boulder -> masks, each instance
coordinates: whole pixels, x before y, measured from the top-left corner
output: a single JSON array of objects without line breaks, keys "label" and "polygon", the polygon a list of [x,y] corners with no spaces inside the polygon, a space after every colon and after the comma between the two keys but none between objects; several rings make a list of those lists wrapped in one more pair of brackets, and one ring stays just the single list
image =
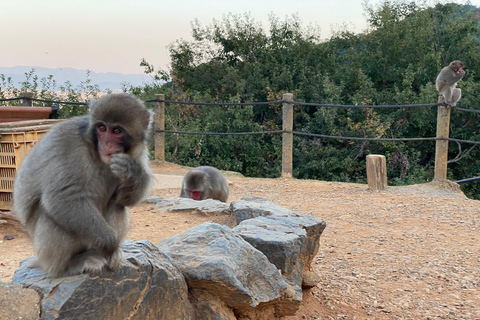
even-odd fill
[{"label": "boulder", "polygon": [[195,311],[196,319],[221,320],[237,320],[237,319],[231,308],[230,308],[222,301],[216,296],[201,290],[191,290],[191,298]]},{"label": "boulder", "polygon": [[0,282],[0,318],[4,320],[15,320],[19,319],[30,320],[35,320],[39,319],[40,313],[40,295],[35,290],[23,287],[22,285],[14,283],[8,283]]},{"label": "boulder", "polygon": [[307,236],[306,232],[301,226],[290,219],[272,215],[267,217],[259,217],[242,221],[242,222],[232,230],[238,234],[257,249],[261,251],[282,273],[293,285],[297,285],[301,300],[301,293],[303,262],[300,252],[305,248],[307,240]]},{"label": "boulder", "polygon": [[172,260],[159,251],[157,247],[147,241],[135,242],[129,241],[122,243],[124,260],[121,266],[113,272],[106,271],[99,276],[82,275],[58,278],[49,278],[39,269],[32,269],[25,267],[26,260],[22,261],[20,267],[14,274],[13,282],[35,289],[43,297],[41,301],[41,319],[136,319],[140,320],[157,319],[194,319],[194,311],[188,299],[188,289],[185,281],[181,273]]},{"label": "boulder", "polygon": [[[277,256],[282,255],[285,257],[292,256],[290,260],[286,259],[285,261],[301,260],[303,264],[302,276],[303,280],[302,287],[310,287],[315,286],[319,279],[317,275],[313,273],[311,265],[313,259],[318,252],[320,243],[320,237],[326,226],[325,222],[321,219],[301,213],[295,212],[272,203],[265,198],[249,197],[245,197],[240,200],[232,202],[230,206],[238,225],[247,220],[262,217],[270,219],[269,223],[279,224],[283,226],[278,232],[292,232],[299,235],[296,229],[301,228],[305,230],[306,236],[306,240],[301,242],[298,260],[288,252],[272,254],[279,241],[272,243],[274,248],[270,248],[267,244],[271,238],[277,237],[272,230],[268,230],[266,220],[261,220],[261,222],[245,222],[244,227],[238,227],[237,231],[244,230],[245,236],[251,234],[247,238],[258,248],[263,248],[264,252],[269,258],[272,263],[281,263]],[[253,233],[246,231],[250,228],[254,228],[258,231],[263,224],[268,231],[269,235],[264,234],[264,239],[257,237],[253,240]],[[292,250],[292,244],[285,246],[285,249]],[[283,269],[286,273],[288,269],[286,265]],[[293,270],[294,266],[288,267]]]},{"label": "boulder", "polygon": [[161,242],[158,247],[175,261],[184,275],[190,289],[203,291],[218,297],[230,307],[237,310],[248,310],[262,304],[277,303],[281,304],[288,286],[276,266],[269,262],[266,256],[233,232],[230,228],[214,223],[205,223],[168,238]]}]

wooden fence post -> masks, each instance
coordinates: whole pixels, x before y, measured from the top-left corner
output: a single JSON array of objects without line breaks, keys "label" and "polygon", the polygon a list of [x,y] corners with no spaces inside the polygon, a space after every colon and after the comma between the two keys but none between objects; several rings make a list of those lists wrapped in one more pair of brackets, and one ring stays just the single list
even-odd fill
[{"label": "wooden fence post", "polygon": [[[156,109],[155,116],[155,160],[159,160],[164,161],[165,159],[165,132],[158,132],[158,130],[165,130],[165,103],[156,101],[155,105]],[[156,94],[155,97],[156,100],[164,100],[166,95],[162,94]]]},{"label": "wooden fence post", "polygon": [[386,160],[385,156],[381,155],[366,155],[366,161],[367,181],[369,189],[373,191],[377,191],[386,189],[387,185],[387,179]]},{"label": "wooden fence post", "polygon": [[[285,103],[284,101],[282,111],[282,123],[283,128],[282,139],[282,178],[292,178],[292,171],[293,137],[293,133],[284,131],[293,131],[293,103]],[[281,100],[288,101],[293,101],[293,94],[289,93],[284,93]]]},{"label": "wooden fence post", "polygon": [[[436,140],[435,164],[434,173],[434,181],[445,181],[447,176],[448,147],[448,140]],[[436,138],[449,138],[449,129],[451,108],[442,105],[438,106],[437,117],[437,127]],[[438,102],[443,103],[444,101],[443,96],[440,96]]]},{"label": "wooden fence post", "polygon": [[33,97],[33,93],[31,92],[25,92],[23,93],[22,102],[22,106],[26,106],[33,107],[33,101],[31,100]]}]

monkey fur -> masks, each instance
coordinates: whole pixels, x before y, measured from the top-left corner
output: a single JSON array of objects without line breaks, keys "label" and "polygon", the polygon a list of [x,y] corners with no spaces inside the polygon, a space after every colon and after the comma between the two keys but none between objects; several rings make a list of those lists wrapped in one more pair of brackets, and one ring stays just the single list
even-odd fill
[{"label": "monkey fur", "polygon": [[455,60],[441,70],[436,79],[436,88],[438,92],[442,95],[446,104],[452,107],[456,106],[456,103],[460,100],[461,96],[461,89],[456,88],[457,83],[462,79],[465,74],[464,68],[465,68],[464,63],[458,60]]},{"label": "monkey fur", "polygon": [[229,195],[229,187],[228,182],[224,175],[216,168],[209,166],[200,166],[186,173],[183,180],[180,197],[189,198],[196,200],[204,200],[209,198],[226,202]]},{"label": "monkey fur", "polygon": [[98,274],[107,269],[113,270],[121,264],[122,254],[119,244],[126,235],[129,225],[127,206],[135,205],[146,195],[150,187],[152,176],[148,163],[147,137],[151,124],[152,114],[144,105],[142,101],[131,95],[125,94],[111,94],[103,97],[93,104],[89,115],[70,119],[55,125],[32,149],[19,168],[14,186],[13,199],[13,211],[26,229],[32,241],[36,259],[28,266],[41,268],[51,277],[69,276],[84,273]]}]

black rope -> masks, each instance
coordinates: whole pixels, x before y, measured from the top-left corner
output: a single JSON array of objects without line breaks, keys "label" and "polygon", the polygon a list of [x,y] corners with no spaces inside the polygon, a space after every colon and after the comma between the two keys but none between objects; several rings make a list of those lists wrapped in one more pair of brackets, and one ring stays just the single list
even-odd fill
[{"label": "black rope", "polygon": [[467,112],[474,113],[480,113],[480,110],[469,109],[461,108],[455,108],[455,110]]},{"label": "black rope", "polygon": [[155,132],[164,133],[184,134],[191,135],[198,135],[215,136],[220,135],[218,136],[237,135],[254,135],[271,134],[282,133],[287,131],[279,130],[270,131],[252,132],[246,132],[226,133],[221,133],[201,132],[188,132],[182,131],[162,130],[155,130]]},{"label": "black rope", "polygon": [[283,130],[264,131],[258,132],[237,132],[223,133],[201,132],[188,132],[184,131],[164,130],[155,130],[155,132],[191,135],[219,136],[251,135],[275,134],[282,133],[290,133],[299,135],[330,139],[347,140],[372,141],[434,141],[438,140],[451,141],[462,143],[479,144],[480,146],[480,142],[476,141],[465,140],[453,138],[439,137],[410,138],[379,138],[357,137],[337,136],[308,133],[295,131]]},{"label": "black rope", "polygon": [[0,102],[18,100],[24,100],[40,102],[49,103],[54,103],[68,105],[86,105],[89,103],[81,102],[71,102],[61,101],[47,100],[34,98],[22,97],[18,97],[16,98],[0,99]]},{"label": "black rope", "polygon": [[1,102],[5,101],[9,101],[20,100],[24,98],[6,98],[4,99],[0,99]]},{"label": "black rope", "polygon": [[261,102],[237,103],[212,103],[194,102],[190,102],[174,101],[155,99],[151,99],[153,100],[148,100],[144,101],[147,103],[154,102],[161,102],[175,104],[197,105],[214,106],[238,106],[257,105],[279,104],[286,102],[285,101],[281,101]]},{"label": "black rope", "polygon": [[443,105],[442,103],[423,104],[395,105],[345,105],[327,104],[307,103],[294,101],[296,102],[292,102],[293,104],[298,105],[308,106],[325,107],[347,108],[399,108],[404,107],[402,108],[417,107],[427,107]]},{"label": "black rope", "polygon": [[463,179],[455,181],[454,182],[458,184],[459,184],[463,183],[468,182],[479,180],[480,180],[480,177],[474,177],[472,178]]},{"label": "black rope", "polygon": [[[157,99],[143,101],[147,103],[156,102],[161,102],[173,104],[177,104],[205,106],[237,106],[260,105],[281,104],[285,103],[303,106],[328,107],[345,108],[405,108],[418,107],[447,106],[445,103],[417,104],[391,105],[346,105],[326,104],[310,103],[295,101],[281,100],[277,101],[261,102],[233,103],[212,103],[196,102],[176,101]],[[89,104],[85,102],[73,102],[50,100],[41,99],[25,97],[18,97],[16,98],[8,98],[0,99],[1,102],[20,100],[26,100],[47,103],[52,103],[68,105],[81,105],[85,106]],[[480,110],[460,108],[454,107],[455,110],[473,113],[480,113]]]}]

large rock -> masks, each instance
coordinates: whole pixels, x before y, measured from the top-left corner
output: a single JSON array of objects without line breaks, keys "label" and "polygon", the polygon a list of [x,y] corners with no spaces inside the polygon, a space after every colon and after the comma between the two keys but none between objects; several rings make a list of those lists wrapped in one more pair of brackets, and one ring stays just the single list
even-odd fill
[{"label": "large rock", "polygon": [[43,296],[41,303],[41,319],[136,319],[140,320],[157,319],[194,319],[194,311],[188,299],[188,289],[185,281],[181,273],[172,261],[148,241],[134,242],[130,241],[122,244],[122,248],[125,253],[125,258],[120,268],[112,272],[106,272],[100,276],[81,275],[61,278],[50,278],[38,269],[30,269],[25,267],[25,259],[14,274],[13,281],[35,289]]},{"label": "large rock", "polygon": [[237,320],[237,319],[232,309],[227,306],[220,298],[212,294],[205,292],[201,290],[190,290],[191,295],[190,297],[193,302],[192,303],[195,309],[196,320],[204,319],[207,320]]},{"label": "large rock", "polygon": [[238,310],[243,309],[255,308],[261,304],[281,300],[288,286],[276,267],[263,254],[237,235],[228,227],[213,223],[205,223],[168,238],[161,242],[158,247],[175,261],[183,273],[190,289],[207,292],[218,297],[230,307]]},{"label": "large rock", "polygon": [[181,211],[194,211],[203,213],[207,214],[214,213],[219,213],[230,214],[230,208],[229,204],[219,201],[220,200],[208,199],[199,201],[188,198],[172,197],[173,198],[157,199],[155,206],[155,209],[162,211],[168,211],[172,212]]},{"label": "large rock", "polygon": [[19,319],[30,320],[35,320],[39,319],[40,313],[40,295],[35,290],[26,288],[19,284],[13,283],[8,283],[0,282],[0,318],[4,320],[15,320]]},{"label": "large rock", "polygon": [[[249,197],[245,197],[241,200],[232,202],[230,207],[239,225],[243,223],[244,227],[236,229],[238,231],[243,230],[242,232],[246,239],[263,252],[269,257],[270,261],[281,267],[282,263],[277,256],[281,255],[292,258],[284,260],[289,266],[285,265],[282,270],[286,272],[290,269],[295,271],[295,266],[291,266],[289,262],[301,260],[303,263],[302,278],[304,287],[310,287],[315,286],[318,281],[318,277],[312,270],[311,264],[315,256],[318,252],[320,243],[320,237],[326,226],[325,222],[321,219],[308,215],[302,213],[298,213],[272,203],[265,198]],[[300,237],[298,228],[304,229],[306,233],[306,240],[301,242],[298,259],[296,259],[291,250],[293,244],[285,244],[283,253],[274,253],[278,245],[278,241],[270,241],[278,236],[273,231],[268,229],[268,223],[264,219],[259,222],[245,222],[248,220],[257,218],[262,217],[269,219],[271,223],[284,226],[277,232],[284,233],[292,232]],[[262,228],[266,230],[261,236],[255,237],[253,232],[247,230],[253,228],[258,231]]]},{"label": "large rock", "polygon": [[307,235],[305,230],[291,219],[272,215],[267,217],[259,217],[242,221],[239,225],[232,229],[233,231],[266,255],[270,262],[274,264],[291,283],[298,286],[298,290],[301,294],[303,263],[301,253],[305,248],[307,241]]}]

